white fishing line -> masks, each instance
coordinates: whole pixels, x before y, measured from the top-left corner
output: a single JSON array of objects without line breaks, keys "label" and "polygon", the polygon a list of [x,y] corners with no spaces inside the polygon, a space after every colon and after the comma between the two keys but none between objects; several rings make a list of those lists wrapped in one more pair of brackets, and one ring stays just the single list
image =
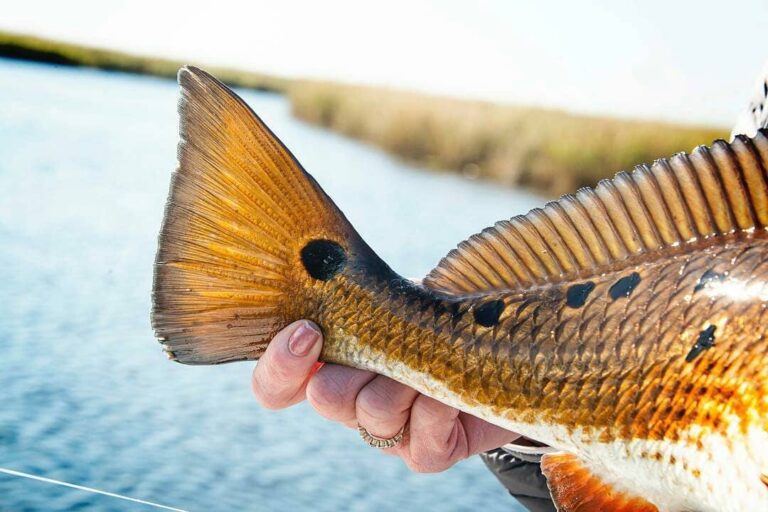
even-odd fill
[{"label": "white fishing line", "polygon": [[178,512],[188,512],[184,510],[143,500],[113,493],[79,485],[44,477],[0,467],[0,472],[9,475],[66,487],[128,501],[163,509]]}]

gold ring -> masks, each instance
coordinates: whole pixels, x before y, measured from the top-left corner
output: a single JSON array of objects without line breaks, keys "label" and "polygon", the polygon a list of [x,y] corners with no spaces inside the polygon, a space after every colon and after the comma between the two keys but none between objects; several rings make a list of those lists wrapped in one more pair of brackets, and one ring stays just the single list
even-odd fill
[{"label": "gold ring", "polygon": [[406,425],[404,425],[392,438],[382,438],[374,435],[367,431],[362,425],[358,424],[358,431],[361,437],[370,447],[381,448],[391,448],[397,446],[402,441]]}]

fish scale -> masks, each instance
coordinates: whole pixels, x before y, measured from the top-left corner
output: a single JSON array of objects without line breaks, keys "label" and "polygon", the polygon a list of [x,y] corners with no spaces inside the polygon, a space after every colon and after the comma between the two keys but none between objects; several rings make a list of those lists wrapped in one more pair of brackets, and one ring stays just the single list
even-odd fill
[{"label": "fish scale", "polygon": [[325,332],[321,360],[372,371],[392,378],[456,408],[542,443],[542,465],[557,510],[568,512],[615,510],[654,512],[768,510],[768,229],[768,138],[764,132],[654,162],[510,220],[501,221],[456,246],[420,284],[398,276],[366,244],[327,195],[264,124],[234,93],[200,69],[181,70],[179,167],[173,178],[156,257],[152,324],[171,359],[188,364],[211,364],[259,358],[277,332],[295,319],[313,319]]},{"label": "fish scale", "polygon": [[[500,343],[510,343],[516,346],[529,348],[521,356],[510,360],[494,359],[497,369],[509,364],[510,373],[525,373],[538,370],[545,375],[553,368],[561,369],[566,374],[577,375],[594,362],[600,363],[601,359],[592,351],[569,350],[570,344],[560,342],[554,355],[575,354],[572,358],[560,361],[544,356],[552,351],[547,347],[552,344],[551,330],[539,327],[553,323],[560,308],[553,308],[553,314],[539,317],[538,322],[531,317],[523,320],[523,326],[516,327],[517,337],[507,337],[508,326],[519,322],[520,318],[513,315],[508,316],[494,329],[488,329],[484,338],[465,332],[478,327],[462,326],[451,333],[460,340],[462,349],[452,352],[457,358],[445,366],[455,368],[463,377],[462,381],[474,377],[466,370],[481,367],[467,358],[467,347],[472,349],[487,357],[494,357],[494,348]],[[420,354],[424,352],[423,344],[438,345],[443,342],[430,334],[438,330],[426,329],[418,336],[409,335],[405,332],[409,325],[414,331],[424,322],[418,321],[408,324],[399,318],[407,311],[402,300],[389,301],[371,294],[366,298],[360,296],[367,287],[362,282],[357,290],[346,294],[347,299],[361,306],[367,300],[391,305],[387,314],[374,316],[369,325],[359,324],[357,331],[344,319],[348,317],[348,303],[331,296],[330,302],[339,304],[338,309],[328,305],[329,315],[317,319],[325,327],[331,337],[335,329],[334,316],[338,316],[342,323],[337,330],[354,337],[356,342],[364,338],[364,343],[385,353],[389,350],[388,341],[400,338],[407,340],[392,353],[392,357],[407,360],[410,354]],[[523,390],[511,387],[515,380],[493,381],[488,379],[480,372],[477,383],[463,384],[467,389],[476,385],[487,394],[496,389],[506,390],[507,398],[501,397],[499,407],[512,408],[517,406],[515,399],[525,401],[528,408],[541,408],[541,403],[535,400],[554,396],[534,387]],[[632,349],[645,349],[640,353],[638,364],[648,366],[647,358],[656,350],[663,351],[666,358],[674,354],[667,346],[679,347],[677,352],[681,353],[689,349],[688,343],[679,343],[675,335],[680,328],[680,322],[676,319],[639,332],[637,337],[650,337],[654,329],[659,332],[658,347],[651,344],[631,344]],[[655,300],[666,311],[655,313],[660,318],[667,316],[674,317],[674,311],[681,311],[688,304],[678,299],[682,296],[677,289],[659,290],[653,288],[646,291],[648,295],[659,292]],[[577,337],[569,338],[580,348],[594,346],[589,340],[598,339],[604,340],[609,334],[596,329],[586,329]],[[572,386],[576,395],[573,400],[561,400],[558,405],[574,403],[582,407],[587,397],[579,396],[593,392],[588,385]],[[700,325],[704,319],[712,316],[713,312],[704,306],[690,309],[694,316],[686,320],[685,324]],[[692,274],[685,274],[679,286],[692,290],[698,278]],[[596,299],[578,315],[589,316],[589,309],[601,306],[607,301]],[[680,275],[678,262],[659,273],[663,276],[667,273],[676,276]],[[737,250],[723,251],[718,257],[730,261]],[[634,421],[642,425],[647,419],[635,414]],[[364,366],[365,360],[339,361]],[[595,290],[595,295],[605,291],[606,284]],[[540,378],[529,383],[548,382],[547,379]],[[697,257],[711,260],[710,255],[705,253]],[[678,374],[669,370],[664,373],[668,377]],[[681,381],[670,378],[671,385],[676,385]],[[543,332],[546,334],[529,336],[531,332]],[[733,267],[732,273],[738,273],[739,264]],[[607,276],[606,283],[613,281],[613,276]],[[633,334],[627,333],[622,338],[632,338]],[[442,366],[444,361],[436,361],[435,366]],[[569,318],[565,323],[577,321],[573,318]],[[540,364],[531,363],[531,357]],[[488,336],[495,332],[500,336]],[[664,424],[660,419],[654,423]],[[381,325],[375,325],[378,318]],[[341,346],[345,340],[338,340]]]}]

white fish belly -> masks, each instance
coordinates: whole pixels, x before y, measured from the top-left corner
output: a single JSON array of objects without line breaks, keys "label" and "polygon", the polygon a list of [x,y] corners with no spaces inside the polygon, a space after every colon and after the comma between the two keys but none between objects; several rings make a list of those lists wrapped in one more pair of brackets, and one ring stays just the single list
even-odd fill
[{"label": "white fish belly", "polygon": [[[639,440],[618,440],[606,443],[599,441],[602,430],[592,429],[589,433],[546,422],[524,423],[509,417],[500,416],[487,407],[469,402],[426,373],[417,371],[398,361],[388,361],[384,354],[366,354],[366,368],[404,383],[444,403],[504,428],[546,444],[558,451],[570,452],[579,456],[590,471],[605,482],[629,494],[641,497],[656,505],[661,512],[749,512],[768,511],[768,488],[759,477],[768,467],[768,432],[753,430],[746,437],[735,428],[732,435],[701,435],[694,426],[690,431],[682,433],[680,442]],[[700,450],[694,442],[685,442],[685,439],[700,439],[702,446]]]}]

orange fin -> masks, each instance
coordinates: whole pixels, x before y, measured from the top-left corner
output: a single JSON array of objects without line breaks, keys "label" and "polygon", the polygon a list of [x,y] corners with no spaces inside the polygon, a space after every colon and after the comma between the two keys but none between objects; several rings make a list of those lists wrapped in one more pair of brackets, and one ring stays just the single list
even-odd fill
[{"label": "orange fin", "polygon": [[558,512],[658,512],[657,507],[642,498],[617,490],[611,485],[604,482],[588,470],[577,456],[563,452],[543,455],[541,462],[542,471],[547,478],[549,489]]},{"label": "orange fin", "polygon": [[302,302],[298,294],[309,278],[307,264],[312,263],[314,272],[336,271],[344,262],[358,236],[328,196],[246,103],[213,77],[195,67],[185,67],[178,72],[182,95],[179,106],[180,122],[179,166],[173,176],[155,262],[152,325],[171,358],[185,364],[211,364],[259,358],[276,332],[300,316],[293,304]]},{"label": "orange fin", "polygon": [[660,159],[650,166],[639,166],[631,173],[621,172],[611,180],[603,180],[593,189],[583,189],[521,216],[499,222],[459,244],[423,279],[424,286],[450,294],[459,295],[505,290],[518,291],[541,285],[600,274],[607,268],[619,269],[641,255],[662,254],[677,246],[717,235],[768,227],[768,131],[759,130],[752,140],[740,135],[733,142],[715,141],[710,148],[699,146],[689,155],[681,153],[668,159]]}]

